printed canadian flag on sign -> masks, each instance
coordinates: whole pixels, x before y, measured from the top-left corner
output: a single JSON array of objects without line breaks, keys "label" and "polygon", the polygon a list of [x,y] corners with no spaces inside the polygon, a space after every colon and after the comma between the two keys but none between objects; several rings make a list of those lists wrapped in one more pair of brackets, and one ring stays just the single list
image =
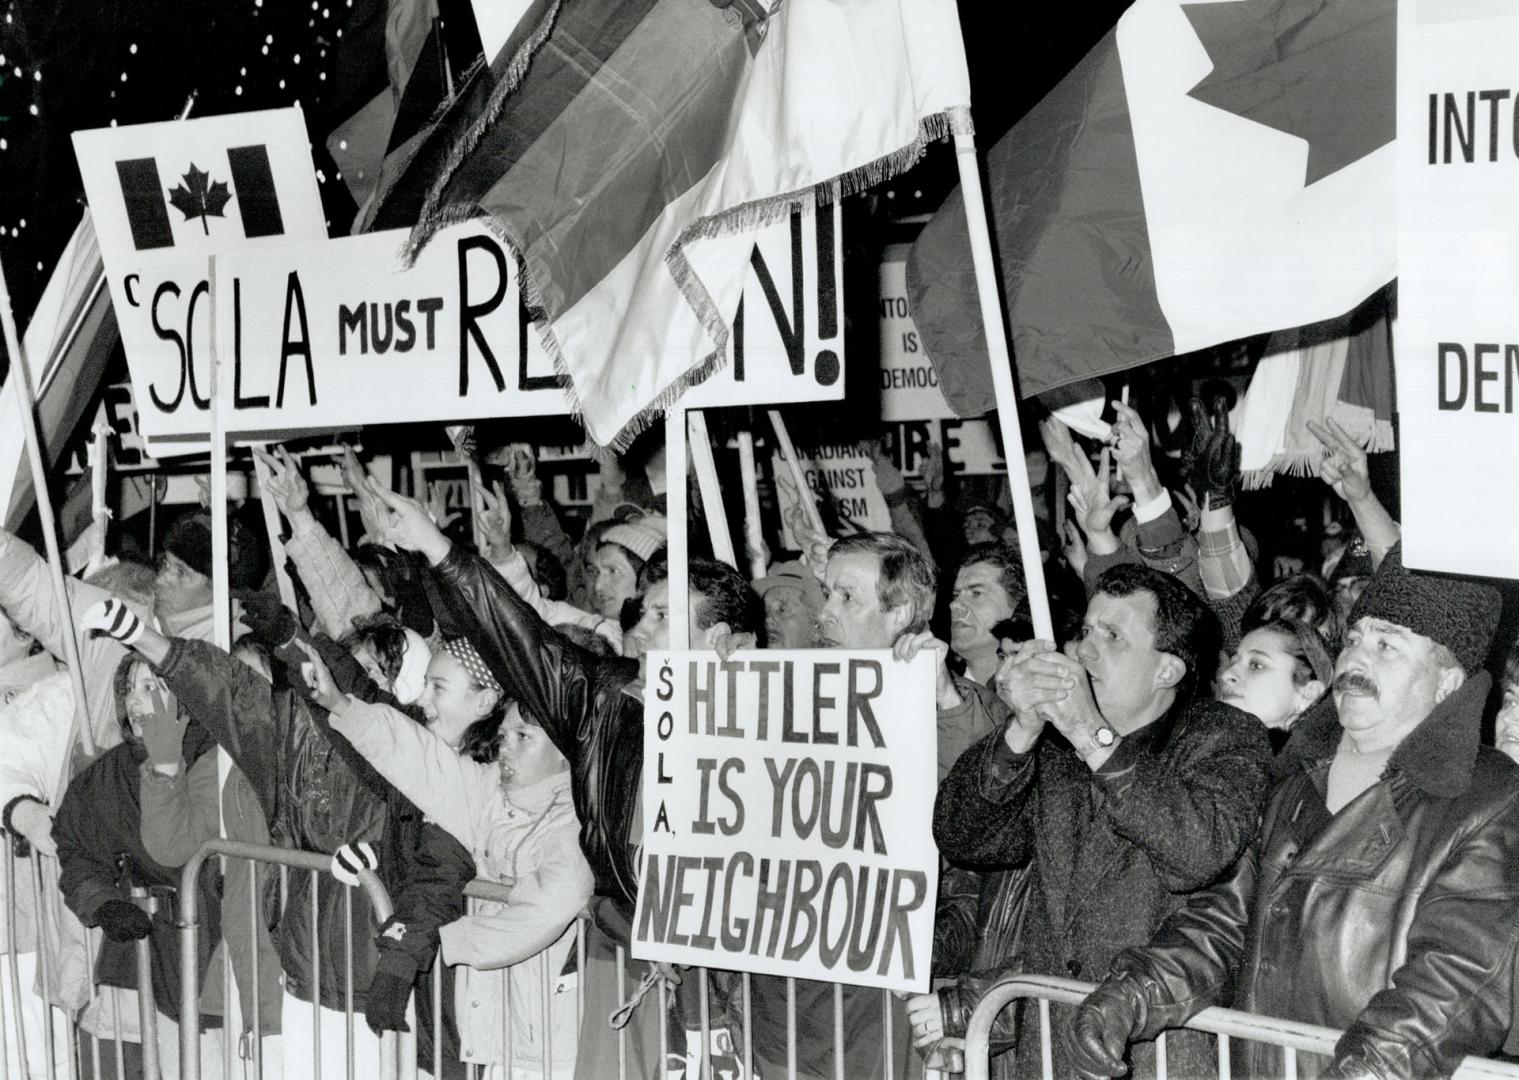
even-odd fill
[{"label": "printed canadian flag on sign", "polygon": [[[322,239],[328,235],[301,110],[292,108],[75,132],[73,140],[128,361],[143,436],[156,440],[171,435],[184,439],[183,453],[205,448],[201,437],[187,437],[187,429],[209,430],[210,299],[209,256]],[[196,412],[203,419],[185,423]]]}]

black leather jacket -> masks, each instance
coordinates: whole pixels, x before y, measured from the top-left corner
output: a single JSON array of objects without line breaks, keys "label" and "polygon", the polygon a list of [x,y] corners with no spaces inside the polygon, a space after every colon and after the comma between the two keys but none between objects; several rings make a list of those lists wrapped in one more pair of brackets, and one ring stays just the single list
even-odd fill
[{"label": "black leather jacket", "polygon": [[574,805],[582,822],[580,844],[594,875],[596,895],[613,900],[630,919],[637,888],[635,849],[639,838],[633,834],[643,754],[643,701],[624,690],[638,678],[638,663],[628,658],[598,658],[574,645],[546,623],[528,603],[524,602],[486,561],[457,547],[433,570],[447,611],[523,711],[541,726],[570,764]]},{"label": "black leather jacket", "polygon": [[[1148,947],[1131,950],[1115,960],[1114,972],[1139,981],[1150,1007],[1144,1036],[1183,1021],[1210,1004],[1230,1004],[1250,1012],[1345,1029],[1327,1074],[1342,1077],[1442,1077],[1451,1075],[1466,1054],[1489,1055],[1500,1047],[1510,1024],[1515,948],[1519,938],[1519,768],[1500,753],[1479,743],[1482,710],[1490,679],[1481,672],[1445,700],[1398,746],[1381,780],[1333,816],[1324,803],[1332,743],[1328,755],[1306,761],[1277,789],[1256,842],[1227,880],[1197,897],[1165,922]],[[1235,1075],[1282,1075],[1274,1048],[1237,1042],[1245,1056]],[[1329,699],[1300,723],[1302,739],[1334,714]],[[1312,1075],[1323,1059],[1300,1064]]]}]

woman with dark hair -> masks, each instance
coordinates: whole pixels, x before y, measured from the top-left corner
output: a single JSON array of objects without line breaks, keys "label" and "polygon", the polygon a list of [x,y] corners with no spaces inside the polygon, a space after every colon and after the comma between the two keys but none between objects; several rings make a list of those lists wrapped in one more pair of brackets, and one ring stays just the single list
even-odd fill
[{"label": "woman with dark hair", "polygon": [[[482,900],[471,914],[435,930],[444,962],[460,966],[455,994],[463,1061],[492,1067],[492,1075],[572,1077],[575,1057],[576,995],[560,992],[543,1005],[545,987],[562,973],[575,937],[571,925],[591,895],[593,878],[581,850],[567,762],[539,726],[526,720],[515,703],[503,708],[502,688],[481,657],[465,639],[451,639],[435,653],[421,703],[430,720],[424,731],[384,704],[362,702],[342,693],[314,650],[303,672],[319,704],[329,712],[333,726],[390,782],[468,850],[487,877],[513,881],[510,904]],[[407,984],[400,981],[389,1017],[370,1016],[371,1025],[402,1026]],[[398,914],[380,932],[404,942],[417,931]],[[509,1009],[494,970],[508,969]],[[502,1033],[504,1016],[511,1036]]]},{"label": "woman with dark hair", "polygon": [[1218,700],[1231,704],[1261,720],[1276,750],[1280,750],[1292,725],[1324,692],[1333,679],[1333,661],[1320,633],[1307,623],[1278,618],[1250,629],[1218,676],[1215,689]]},{"label": "woman with dark hair", "polygon": [[1496,747],[1515,761],[1519,761],[1519,647],[1506,659],[1501,676],[1501,702],[1496,716],[1494,737]]}]

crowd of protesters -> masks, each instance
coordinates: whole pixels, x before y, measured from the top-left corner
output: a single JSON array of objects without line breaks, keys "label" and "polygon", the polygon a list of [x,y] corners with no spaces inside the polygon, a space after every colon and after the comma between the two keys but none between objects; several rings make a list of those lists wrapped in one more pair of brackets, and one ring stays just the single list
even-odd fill
[{"label": "crowd of protesters", "polygon": [[[136,942],[149,942],[160,1063],[177,1075],[180,1024],[198,1025],[204,1077],[258,1049],[266,1075],[376,1075],[382,1032],[416,1030],[425,1074],[581,1077],[681,1075],[703,1029],[718,1076],[735,1075],[746,1039],[759,1077],[834,1075],[834,985],[759,976],[693,972],[625,960],[638,884],[646,655],[671,641],[663,460],[626,470],[609,460],[578,542],[521,451],[483,456],[473,540],[458,534],[439,498],[410,498],[385,488],[348,452],[342,470],[365,532],[350,550],[320,523],[298,462],[282,450],[261,455],[298,599],[282,603],[261,536],[234,520],[228,554],[235,624],[230,652],[215,645],[210,518],[192,512],[166,531],[156,569],[125,559],[68,587],[73,622],[56,604],[45,559],[15,536],[0,531],[0,801],[13,852],[38,851],[63,904],[18,884],[8,901],[22,996],[6,987],[8,1061],[22,1029],[38,1077],[43,1011],[97,1039],[140,1044]],[[778,552],[756,578],[703,554],[700,529],[690,530],[689,641],[694,649],[843,648],[934,655],[939,788],[932,825],[942,858],[930,994],[893,999],[852,987],[842,989],[845,1075],[908,1077],[963,1067],[954,1048],[986,987],[1012,971],[1097,982],[1082,1005],[1055,1009],[1053,1046],[1042,1048],[1034,1009],[1008,1008],[992,1030],[995,1075],[1033,1075],[1047,1048],[1058,1076],[1156,1075],[1156,1036],[1215,1004],[1344,1030],[1331,1059],[1298,1063],[1324,1077],[1450,1076],[1465,1055],[1500,1055],[1511,1032],[1519,969],[1519,661],[1497,658],[1501,599],[1490,585],[1404,569],[1397,523],[1372,491],[1366,453],[1339,427],[1316,428],[1336,509],[1318,561],[1272,559],[1236,516],[1240,460],[1224,405],[1193,400],[1180,457],[1162,455],[1152,419],[1117,401],[1109,439],[1088,447],[1052,418],[1026,462],[1035,490],[1068,489],[1069,515],[1042,512],[1030,546],[1041,549],[1056,641],[1036,634],[1018,539],[1003,500],[958,497],[931,454],[920,489],[878,457],[876,473],[895,531],[822,533],[799,511],[787,520],[800,551]],[[205,861],[199,879],[201,998],[196,1016],[181,1013],[180,871],[216,836],[331,856],[333,874],[282,873],[239,859]],[[1171,1075],[1218,1075],[1218,1051],[1204,1035],[1177,1031],[1167,1042]],[[1281,1074],[1267,1047],[1239,1045],[1234,1075]],[[376,873],[395,909],[382,921],[352,882]],[[76,635],[87,708],[76,710],[63,641]],[[507,884],[494,898],[465,898],[476,879]],[[100,753],[79,754],[75,711]],[[660,981],[671,993],[629,999],[633,986]],[[434,968],[444,975],[441,1011],[432,1009]]]}]

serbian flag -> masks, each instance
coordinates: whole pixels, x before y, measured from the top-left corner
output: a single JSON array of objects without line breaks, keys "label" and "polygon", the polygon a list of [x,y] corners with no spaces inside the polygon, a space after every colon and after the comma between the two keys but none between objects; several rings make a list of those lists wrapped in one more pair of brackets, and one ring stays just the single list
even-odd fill
[{"label": "serbian flag", "polygon": [[[1395,0],[1138,0],[1085,59],[987,154],[988,194],[1021,394],[1029,397],[1075,381],[1258,334],[1343,316],[1395,276]],[[995,408],[968,244],[964,202],[956,190],[925,228],[910,253],[907,270],[910,309],[950,404],[965,416]]]},{"label": "serbian flag", "polygon": [[752,233],[833,184],[827,198],[874,182],[913,164],[927,140],[968,119],[969,90],[954,0],[563,0],[536,21],[524,15],[491,67],[492,92],[484,99],[467,87],[470,115],[450,118],[407,177],[381,196],[373,227],[415,224],[414,249],[449,222],[486,215],[511,244],[521,263],[524,289],[547,348],[592,438],[602,444],[623,444],[653,413],[721,364],[752,246]]}]

